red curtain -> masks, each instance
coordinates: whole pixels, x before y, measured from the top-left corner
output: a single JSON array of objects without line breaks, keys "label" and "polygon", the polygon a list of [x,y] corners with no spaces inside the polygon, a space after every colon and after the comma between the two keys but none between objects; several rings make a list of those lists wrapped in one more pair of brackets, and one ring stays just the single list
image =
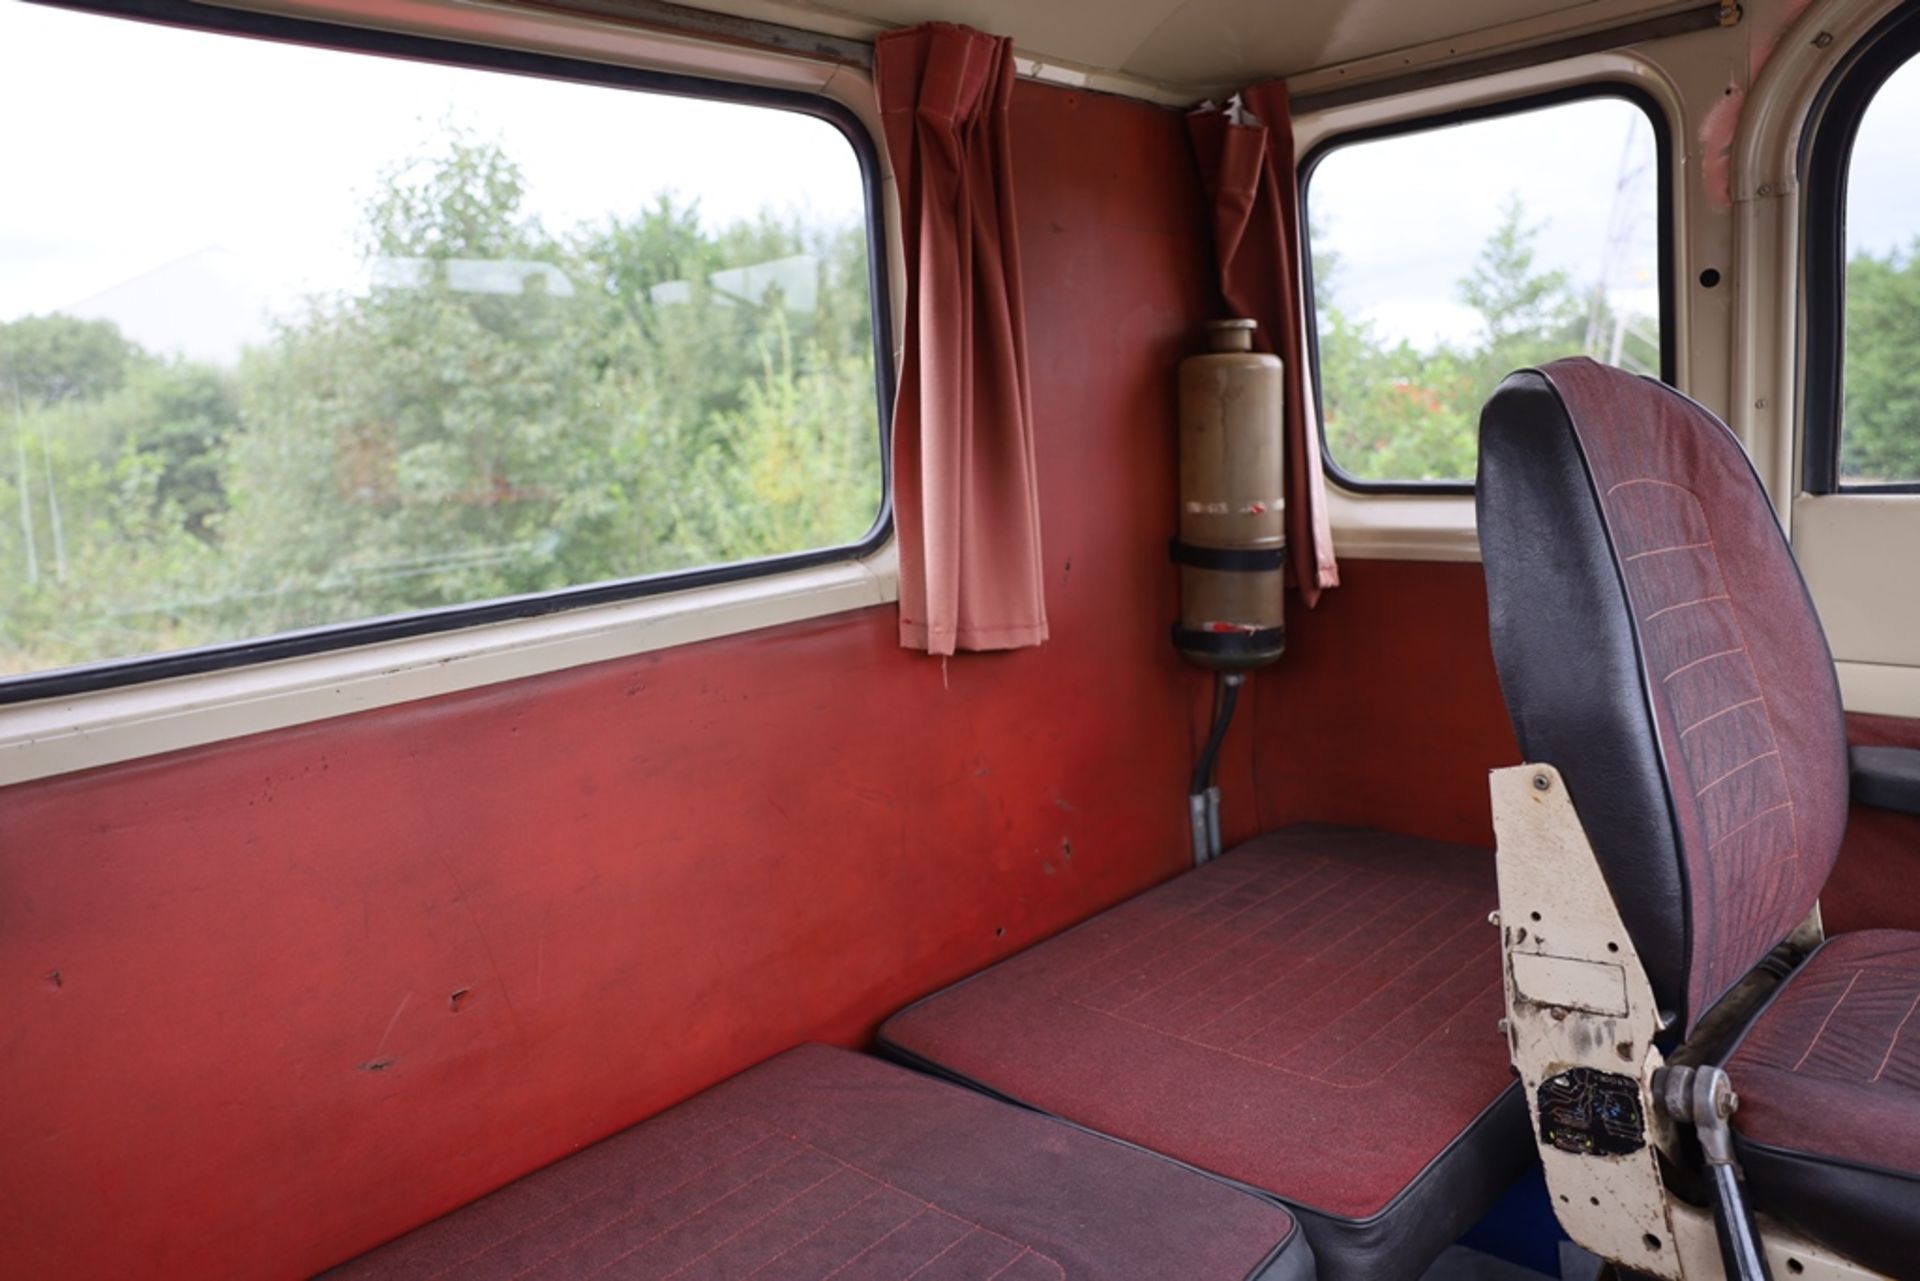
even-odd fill
[{"label": "red curtain", "polygon": [[1308,606],[1316,604],[1322,589],[1339,585],[1327,513],[1321,452],[1308,430],[1300,268],[1300,222],[1290,112],[1285,84],[1276,82],[1250,87],[1224,109],[1207,104],[1188,115],[1189,134],[1212,211],[1213,235],[1222,291],[1231,312],[1259,322],[1257,342],[1283,360],[1288,539],[1294,580]]},{"label": "red curtain", "polygon": [[905,343],[893,425],[894,501],[900,559],[901,644],[937,654],[1038,645],[1047,638],[1026,334],[1011,167],[1009,106],[1015,75],[1010,41],[949,24],[930,24],[881,35],[876,42],[876,78],[889,157],[898,189],[907,272]]}]

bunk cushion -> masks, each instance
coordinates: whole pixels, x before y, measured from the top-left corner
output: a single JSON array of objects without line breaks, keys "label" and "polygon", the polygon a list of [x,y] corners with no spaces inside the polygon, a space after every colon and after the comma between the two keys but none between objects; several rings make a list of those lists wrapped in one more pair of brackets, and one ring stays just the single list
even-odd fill
[{"label": "bunk cushion", "polygon": [[882,1028],[887,1050],[992,1092],[1167,1155],[1287,1202],[1300,1213],[1325,1279],[1412,1277],[1484,1211],[1531,1159],[1532,1145],[1497,1023],[1503,1011],[1497,932],[1486,921],[1496,902],[1492,856],[1485,851],[1352,828],[1302,825],[1262,837],[901,1013]]},{"label": "bunk cushion", "polygon": [[1740,1102],[1732,1120],[1744,1169],[1756,1202],[1835,1250],[1875,1268],[1912,1277],[1920,1254],[1920,1130],[1920,933],[1876,929],[1836,936],[1816,951],[1780,988],[1751,1024],[1725,1065]]},{"label": "bunk cushion", "polygon": [[871,1058],[822,1046],[795,1049],[656,1117],[517,1182],[328,1274],[340,1279],[550,1278],[914,1278],[918,1281],[1058,1281],[1062,1278],[1204,1278],[1309,1281],[1312,1257],[1287,1214],[1218,1180]]}]

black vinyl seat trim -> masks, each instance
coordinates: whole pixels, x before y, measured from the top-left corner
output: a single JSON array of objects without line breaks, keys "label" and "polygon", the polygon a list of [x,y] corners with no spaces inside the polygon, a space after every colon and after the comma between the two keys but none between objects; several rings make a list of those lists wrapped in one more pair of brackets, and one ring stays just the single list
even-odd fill
[{"label": "black vinyl seat trim", "polygon": [[1850,796],[1853,804],[1920,815],[1920,750],[1896,747],[1856,746],[1850,750]]}]

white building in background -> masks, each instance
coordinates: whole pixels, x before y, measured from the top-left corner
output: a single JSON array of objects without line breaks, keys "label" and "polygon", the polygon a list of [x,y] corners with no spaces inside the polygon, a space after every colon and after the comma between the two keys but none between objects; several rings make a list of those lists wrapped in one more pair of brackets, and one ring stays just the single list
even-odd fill
[{"label": "white building in background", "polygon": [[111,321],[126,337],[155,354],[176,355],[220,366],[234,365],[246,347],[263,343],[272,333],[273,298],[242,258],[222,248],[210,247],[173,260],[61,309],[63,313],[83,319]]}]

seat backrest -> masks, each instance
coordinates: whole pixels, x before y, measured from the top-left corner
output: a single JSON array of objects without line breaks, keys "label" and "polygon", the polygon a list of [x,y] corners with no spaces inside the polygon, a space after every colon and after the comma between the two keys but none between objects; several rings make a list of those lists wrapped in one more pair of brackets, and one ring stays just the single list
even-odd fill
[{"label": "seat backrest", "polygon": [[1848,800],[1847,748],[1835,669],[1811,601],[1764,490],[1739,442],[1712,413],[1658,382],[1577,358],[1510,375],[1488,403],[1481,422],[1477,507],[1494,653],[1505,698],[1525,759],[1558,767],[1660,1004],[1689,1032],[1702,1014],[1808,914],[1831,870],[1845,824]]}]

